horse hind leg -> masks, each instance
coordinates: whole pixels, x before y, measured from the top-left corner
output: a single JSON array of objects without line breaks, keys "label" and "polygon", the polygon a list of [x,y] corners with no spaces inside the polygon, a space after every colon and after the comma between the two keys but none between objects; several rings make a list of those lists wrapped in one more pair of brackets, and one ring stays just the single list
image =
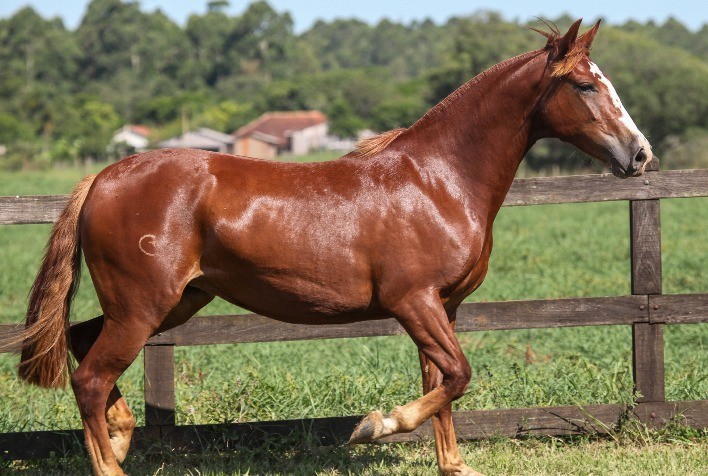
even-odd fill
[{"label": "horse hind leg", "polygon": [[[112,449],[116,458],[119,463],[123,462],[127,454],[136,422],[133,414],[126,401],[122,396],[117,385],[114,385],[108,397],[106,408],[106,423]],[[69,330],[71,351],[80,364],[97,339],[103,326],[104,317],[100,316],[93,319],[73,325]]]},{"label": "horse hind leg", "polygon": [[120,398],[110,403],[109,395],[113,393],[117,379],[136,357],[150,336],[151,329],[134,321],[122,321],[118,323],[108,318],[104,318],[103,326],[97,338],[71,376],[71,382],[79,409],[86,436],[86,443],[96,475],[111,476],[124,474],[118,463],[118,456],[124,456],[123,444],[112,443],[109,434],[107,413],[114,415],[126,409],[127,405],[119,404],[114,412],[110,412],[110,407],[114,407]]},{"label": "horse hind leg", "polygon": [[[122,320],[120,326],[102,316],[71,326],[70,333],[71,349],[80,364],[72,376],[72,383],[84,425],[87,445],[96,474],[124,474],[117,464],[123,462],[127,454],[135,425],[135,418],[115,383],[120,374],[130,365],[151,335],[167,330],[184,322],[214,298],[211,294],[187,286],[178,303],[159,324],[158,329],[131,321]],[[101,400],[103,403],[103,418],[98,418]],[[104,381],[106,385],[96,385],[97,381]],[[115,459],[110,459],[109,447]],[[108,435],[108,446],[103,436]],[[107,397],[105,388],[110,388]]]}]

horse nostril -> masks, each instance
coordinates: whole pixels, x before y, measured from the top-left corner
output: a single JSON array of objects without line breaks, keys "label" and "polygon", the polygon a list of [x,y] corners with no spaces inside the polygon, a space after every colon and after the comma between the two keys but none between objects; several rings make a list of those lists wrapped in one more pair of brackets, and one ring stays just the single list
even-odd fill
[{"label": "horse nostril", "polygon": [[641,163],[645,161],[647,159],[647,155],[644,148],[640,148],[640,149],[637,153],[634,159],[636,163]]}]

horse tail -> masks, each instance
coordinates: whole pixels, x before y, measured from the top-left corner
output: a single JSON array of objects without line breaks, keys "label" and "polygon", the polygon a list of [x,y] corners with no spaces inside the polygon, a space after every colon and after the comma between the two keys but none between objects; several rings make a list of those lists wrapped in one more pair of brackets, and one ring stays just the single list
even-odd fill
[{"label": "horse tail", "polygon": [[30,292],[25,329],[15,341],[15,345],[22,342],[20,363],[18,373],[23,380],[41,387],[58,388],[65,386],[69,372],[70,361],[68,352],[67,331],[69,324],[70,306],[79,283],[81,267],[81,253],[79,227],[80,212],[89,190],[96,176],[92,175],[84,178],[74,189],[68,204],[53,227],[42,264]]}]

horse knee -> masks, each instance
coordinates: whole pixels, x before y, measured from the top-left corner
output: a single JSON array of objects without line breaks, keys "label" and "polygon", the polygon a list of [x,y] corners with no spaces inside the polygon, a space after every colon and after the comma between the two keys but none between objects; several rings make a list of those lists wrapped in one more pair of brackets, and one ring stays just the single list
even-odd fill
[{"label": "horse knee", "polygon": [[445,379],[443,383],[451,393],[454,399],[458,399],[464,395],[471,379],[471,367],[466,359],[461,358],[451,370],[449,375]]}]

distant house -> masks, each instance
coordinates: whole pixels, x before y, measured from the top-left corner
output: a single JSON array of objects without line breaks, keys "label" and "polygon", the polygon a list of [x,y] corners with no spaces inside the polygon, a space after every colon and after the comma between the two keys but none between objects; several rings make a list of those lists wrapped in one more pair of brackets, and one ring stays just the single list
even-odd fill
[{"label": "distant house", "polygon": [[200,128],[198,130],[187,132],[179,136],[174,137],[158,143],[158,148],[187,148],[200,149],[228,153],[233,152],[234,136],[206,128]]},{"label": "distant house", "polygon": [[272,112],[266,113],[233,133],[235,139],[234,148],[234,154],[270,159],[284,153],[295,155],[304,155],[316,150],[324,148],[327,143],[328,119],[324,114],[318,111],[294,111],[292,112]]},{"label": "distant house", "polygon": [[151,131],[149,127],[141,125],[125,125],[114,134],[109,146],[109,150],[119,151],[123,155],[131,153],[147,151],[149,144],[149,136]]}]

